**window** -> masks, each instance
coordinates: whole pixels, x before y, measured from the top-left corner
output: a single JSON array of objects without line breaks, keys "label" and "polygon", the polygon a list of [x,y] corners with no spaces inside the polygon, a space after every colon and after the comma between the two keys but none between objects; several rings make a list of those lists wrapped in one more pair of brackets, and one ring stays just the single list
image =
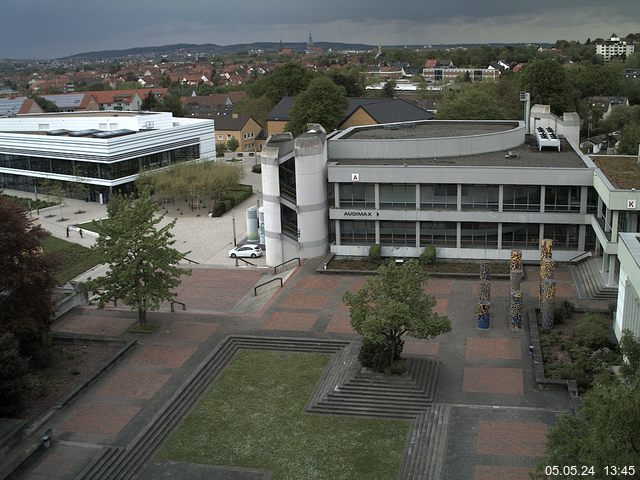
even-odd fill
[{"label": "window", "polygon": [[420,222],[420,245],[423,246],[432,245],[442,247],[456,247],[457,243],[457,222]]},{"label": "window", "polygon": [[381,245],[390,245],[411,246],[415,247],[416,243],[416,222],[398,221],[380,221],[380,241]]},{"label": "window", "polygon": [[548,238],[553,240],[553,249],[569,249],[576,250],[578,247],[578,225],[556,224],[544,224],[544,238]]},{"label": "window", "polygon": [[49,130],[50,126],[49,124],[38,124],[38,129],[41,130]]},{"label": "window", "polygon": [[107,128],[107,123],[99,123],[99,129],[104,130],[108,129]]},{"label": "window", "polygon": [[463,222],[461,225],[461,246],[464,248],[497,248],[498,233],[498,224],[492,223],[479,223]]},{"label": "window", "polygon": [[539,224],[525,224],[503,223],[502,226],[502,247],[507,248],[516,247],[528,249],[537,249],[539,245]]},{"label": "window", "polygon": [[545,193],[545,211],[554,212],[580,212],[580,187],[572,186],[573,187],[557,186],[547,186]]},{"label": "window", "polygon": [[375,186],[372,184],[366,184],[354,183],[352,184],[339,184],[339,196],[340,208],[351,207],[364,207],[375,208]]},{"label": "window", "polygon": [[375,221],[366,221],[340,220],[340,240],[342,245],[371,245],[375,243]]},{"label": "window", "polygon": [[540,190],[541,192],[540,186],[525,186],[505,185],[503,189],[503,211],[540,211]]},{"label": "window", "polygon": [[497,211],[498,207],[499,191],[498,186],[480,185],[462,185],[462,210],[490,210]]},{"label": "window", "polygon": [[596,190],[592,187],[588,187],[587,194],[587,213],[597,214],[598,200],[599,196]]},{"label": "window", "polygon": [[227,140],[231,140],[233,137],[231,134],[227,134]]},{"label": "window", "polygon": [[416,188],[415,184],[380,184],[379,190],[380,192],[380,208],[400,208],[404,209],[408,207],[415,209],[416,203]]},{"label": "window", "polygon": [[224,138],[222,134],[218,134],[218,140],[223,141]]},{"label": "window", "polygon": [[420,185],[420,207],[423,209],[438,209],[457,210],[457,184],[442,185],[436,184],[432,184],[430,185]]}]

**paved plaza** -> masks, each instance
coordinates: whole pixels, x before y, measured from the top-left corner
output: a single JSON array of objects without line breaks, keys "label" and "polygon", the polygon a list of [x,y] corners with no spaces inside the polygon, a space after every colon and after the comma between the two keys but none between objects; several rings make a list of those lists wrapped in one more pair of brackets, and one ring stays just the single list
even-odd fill
[{"label": "paved plaza", "polygon": [[[189,216],[178,219],[174,233],[191,259],[201,262],[178,288],[178,298],[188,309],[171,312],[169,304],[147,316],[160,325],[153,334],[138,334],[127,331],[137,322],[135,313],[121,306],[99,310],[92,306],[76,308],[54,323],[53,332],[137,341],[133,348],[74,401],[51,416],[37,432],[52,428],[55,446],[36,458],[20,478],[32,480],[74,479],[106,446],[125,447],[137,436],[215,348],[229,335],[349,340],[359,340],[349,325],[349,312],[342,302],[343,293],[360,289],[366,281],[365,276],[316,273],[322,259],[307,260],[302,266],[279,275],[285,278],[284,288],[274,288],[254,296],[254,287],[273,277],[270,269],[237,267],[225,254],[231,245],[232,218],[229,214],[217,219]],[[450,317],[454,331],[429,342],[406,338],[405,355],[431,358],[441,361],[434,403],[446,405],[450,410],[441,478],[458,480],[509,479],[528,479],[528,472],[544,454],[545,434],[560,413],[571,409],[567,391],[541,391],[535,382],[527,329],[513,333],[507,322],[507,280],[491,281],[492,320],[490,330],[477,330],[474,312],[479,292],[477,279],[430,278],[426,290],[437,298],[436,310]],[[580,300],[567,267],[559,267],[556,273],[558,297],[586,307],[589,303]],[[523,287],[528,305],[533,305],[538,293],[537,270],[528,266]],[[77,223],[104,216],[104,206],[82,203],[88,212],[73,219]],[[235,209],[238,239],[244,236],[244,209],[257,201],[256,195]],[[42,224],[56,236],[65,237],[65,226],[50,218]],[[72,231],[71,240],[89,246],[93,240],[89,234],[81,238]],[[249,472],[239,472],[235,478],[252,478]],[[146,470],[159,468],[153,461]],[[66,209],[72,211],[74,201]]]}]

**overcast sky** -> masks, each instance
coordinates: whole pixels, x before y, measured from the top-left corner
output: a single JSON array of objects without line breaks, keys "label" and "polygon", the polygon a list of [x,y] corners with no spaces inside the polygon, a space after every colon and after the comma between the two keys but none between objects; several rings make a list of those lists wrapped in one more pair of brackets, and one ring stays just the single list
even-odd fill
[{"label": "overcast sky", "polygon": [[310,29],[315,41],[334,41],[388,45],[395,44],[483,43],[502,42],[553,42],[558,39],[579,40],[608,36],[615,32],[621,36],[640,31],[640,6],[638,0],[615,0],[610,3],[594,0],[396,0],[382,2],[374,0],[245,0],[238,1],[198,0],[2,0],[0,4],[0,58],[56,58],[80,52],[182,43],[215,43],[223,45],[261,41],[305,42]]}]

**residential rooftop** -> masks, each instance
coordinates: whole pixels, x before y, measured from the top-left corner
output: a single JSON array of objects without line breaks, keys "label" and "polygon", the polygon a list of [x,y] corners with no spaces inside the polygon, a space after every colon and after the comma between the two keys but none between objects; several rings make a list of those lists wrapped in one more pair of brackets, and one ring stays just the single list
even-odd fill
[{"label": "residential rooftop", "polygon": [[402,124],[394,124],[359,127],[341,137],[341,139],[357,140],[398,139],[443,138],[459,137],[504,132],[515,129],[519,126],[518,122],[490,122],[468,121],[427,121]]},{"label": "residential rooftop", "polygon": [[638,158],[634,156],[617,156],[612,155],[608,156],[590,156],[593,161],[604,174],[616,189],[640,189],[640,165],[638,165]]}]

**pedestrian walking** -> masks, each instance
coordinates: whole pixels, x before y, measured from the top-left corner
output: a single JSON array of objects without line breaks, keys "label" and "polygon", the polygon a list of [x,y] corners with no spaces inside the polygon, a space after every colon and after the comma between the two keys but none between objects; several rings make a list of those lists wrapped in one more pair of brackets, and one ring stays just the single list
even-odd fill
[{"label": "pedestrian walking", "polygon": [[79,234],[82,239],[83,237],[83,231],[80,227],[79,232]]},{"label": "pedestrian walking", "polygon": [[70,230],[69,226],[67,226],[66,229],[66,237],[69,238]]}]

